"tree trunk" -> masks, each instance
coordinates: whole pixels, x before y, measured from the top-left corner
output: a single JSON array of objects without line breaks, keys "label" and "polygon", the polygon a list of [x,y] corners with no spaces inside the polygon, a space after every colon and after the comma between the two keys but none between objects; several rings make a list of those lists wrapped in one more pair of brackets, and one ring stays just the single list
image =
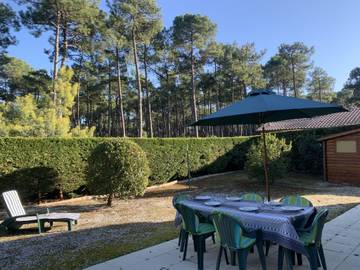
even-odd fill
[{"label": "tree trunk", "polygon": [[56,103],[56,95],[55,82],[58,76],[57,64],[58,60],[59,52],[60,32],[60,11],[57,11],[56,17],[55,36],[54,50],[53,69],[53,100],[54,106]]},{"label": "tree trunk", "polygon": [[86,91],[86,114],[87,116],[86,121],[87,119],[86,123],[87,121],[87,127],[90,127],[90,99],[88,91]]},{"label": "tree trunk", "polygon": [[126,137],[125,122],[123,106],[122,90],[121,81],[121,73],[119,61],[120,61],[119,53],[119,49],[120,48],[116,47],[116,61],[117,79],[117,88],[118,92],[119,108],[120,123],[121,135],[122,137]]},{"label": "tree trunk", "polygon": [[113,196],[114,198],[114,193],[112,192],[110,192],[107,199],[107,206],[110,207],[112,206]]},{"label": "tree trunk", "polygon": [[111,126],[112,108],[112,100],[111,83],[111,65],[109,60],[108,65],[109,70],[108,73],[108,120],[107,118],[108,122],[107,129],[108,127],[108,133],[107,131],[109,138],[111,135]]},{"label": "tree trunk", "polygon": [[78,88],[79,86],[77,93],[76,110],[77,120],[76,122],[79,128],[80,128],[81,123],[80,122],[80,99],[81,81],[81,76],[83,60],[83,55],[81,52],[80,62],[80,66],[78,78]]},{"label": "tree trunk", "polygon": [[295,66],[293,62],[293,59],[291,64],[292,72],[292,77],[293,85],[294,97],[297,98],[298,96],[296,85],[295,70]]},{"label": "tree trunk", "polygon": [[217,79],[217,65],[215,61],[214,66],[215,64],[214,73],[215,79],[216,95],[216,110],[217,112],[220,108],[220,96],[219,87]]},{"label": "tree trunk", "polygon": [[286,83],[283,82],[282,85],[283,92],[283,96],[287,96],[287,88]]},{"label": "tree trunk", "polygon": [[171,94],[170,87],[169,74],[167,70],[166,72],[166,84],[167,90],[166,88],[167,100],[167,110],[166,117],[167,115],[166,127],[166,131],[167,137],[171,137]]},{"label": "tree trunk", "polygon": [[244,81],[242,81],[242,84],[243,90],[241,95],[243,96],[241,97],[242,99],[246,97],[247,95],[247,89],[246,85]]},{"label": "tree trunk", "polygon": [[[194,52],[193,45],[191,45],[191,91],[192,89],[191,98],[191,105],[193,121],[195,122],[198,120],[197,116],[196,97],[195,78],[195,67]],[[198,131],[198,127],[196,125],[195,128],[195,136],[198,137],[199,137]]]},{"label": "tree trunk", "polygon": [[138,136],[141,138],[143,134],[143,129],[142,106],[142,97],[141,80],[140,75],[138,62],[137,47],[135,35],[135,31],[133,28],[132,33],[132,39],[133,53],[135,66],[136,74],[137,85],[138,95]]},{"label": "tree trunk", "polygon": [[67,31],[67,24],[65,21],[63,30],[62,35],[63,33],[63,43],[62,58],[60,68],[64,67],[67,59],[68,48]]},{"label": "tree trunk", "polygon": [[144,69],[145,81],[146,97],[147,101],[148,119],[148,131],[151,138],[153,138],[153,130],[152,117],[152,113],[150,96],[150,92],[148,86],[148,81],[147,62],[147,47],[148,46],[144,45]]}]

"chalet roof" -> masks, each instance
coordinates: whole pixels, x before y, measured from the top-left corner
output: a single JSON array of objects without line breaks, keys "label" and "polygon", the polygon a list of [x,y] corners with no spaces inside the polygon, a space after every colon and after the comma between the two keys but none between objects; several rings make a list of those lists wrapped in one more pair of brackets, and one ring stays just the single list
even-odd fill
[{"label": "chalet roof", "polygon": [[331,114],[310,118],[295,119],[275,122],[271,122],[264,125],[266,131],[272,131],[270,132],[281,131],[292,131],[308,129],[331,128],[347,126],[360,126],[360,108],[355,108],[350,111]]},{"label": "chalet roof", "polygon": [[354,134],[359,133],[360,133],[360,128],[358,129],[356,129],[347,131],[334,134],[322,137],[317,140],[319,141],[324,141],[337,138],[345,136]]}]

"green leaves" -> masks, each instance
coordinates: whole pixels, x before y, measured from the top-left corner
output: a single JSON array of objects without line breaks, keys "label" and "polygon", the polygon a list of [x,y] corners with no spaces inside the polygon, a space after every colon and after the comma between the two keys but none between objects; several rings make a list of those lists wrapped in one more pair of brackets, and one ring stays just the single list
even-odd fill
[{"label": "green leaves", "polygon": [[117,20],[121,19],[127,36],[130,41],[135,33],[135,39],[139,42],[148,42],[154,35],[160,31],[162,26],[160,10],[157,5],[155,0],[115,0],[111,6],[113,18],[116,16]]},{"label": "green leaves", "polygon": [[20,26],[15,13],[10,6],[10,5],[4,3],[0,3],[0,55],[5,51],[8,46],[13,45],[16,43],[16,37],[11,34],[11,28],[18,30]]},{"label": "green leaves", "polygon": [[310,98],[314,100],[318,100],[322,102],[331,102],[334,98],[336,94],[335,95],[334,89],[335,79],[329,76],[325,70],[319,67],[315,67],[310,73],[309,75],[310,77],[307,84]]},{"label": "green leaves", "polygon": [[148,180],[150,172],[146,156],[142,149],[135,143],[129,140],[123,140],[103,142],[93,150],[88,161],[88,186],[91,192],[97,194],[109,194],[110,205],[111,207],[111,197],[114,195],[124,198],[143,195],[148,184]]},{"label": "green leaves", "polygon": [[216,25],[206,16],[190,14],[186,14],[184,15],[175,17],[173,24],[173,32],[174,44],[179,47],[184,47],[188,51],[195,48],[202,49],[213,40],[216,30]]},{"label": "green leaves", "polygon": [[[285,139],[280,139],[275,136],[277,135],[266,134],[266,141],[268,160],[269,175],[269,179],[272,181],[285,175],[288,169],[289,162],[287,154],[291,151],[292,144],[287,144]],[[245,169],[250,177],[258,179],[264,182],[263,156],[263,141],[259,138],[257,142],[252,144],[248,152],[247,156],[247,160],[245,165]]]},{"label": "green leaves", "polygon": [[305,83],[306,75],[312,64],[310,60],[312,55],[314,52],[314,48],[306,46],[303,42],[295,42],[292,44],[281,44],[278,49],[278,53],[269,60],[265,67],[265,73],[269,81],[269,86],[283,90],[284,96],[290,93],[297,97],[301,96],[301,91]]},{"label": "green leaves", "polygon": [[72,108],[74,104],[74,99],[78,91],[78,84],[72,83],[73,71],[70,69],[62,68],[58,78],[54,84],[57,98],[55,102],[47,95],[43,95],[40,100],[35,99],[34,95],[30,94],[16,97],[15,101],[4,104],[0,104],[0,116],[3,121],[0,127],[0,134],[3,136],[17,136],[56,137],[64,137],[74,135],[80,136],[81,135],[90,136],[94,131],[91,127],[82,132],[79,128],[75,128],[74,132],[70,132],[70,119],[72,112]]}]

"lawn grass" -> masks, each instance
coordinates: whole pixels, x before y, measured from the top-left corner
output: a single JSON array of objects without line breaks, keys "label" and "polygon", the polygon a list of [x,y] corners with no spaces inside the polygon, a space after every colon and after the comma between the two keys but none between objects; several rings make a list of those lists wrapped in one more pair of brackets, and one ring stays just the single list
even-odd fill
[{"label": "lawn grass", "polygon": [[[86,247],[79,252],[74,254],[72,251],[66,251],[61,254],[62,259],[60,261],[58,255],[53,255],[45,257],[44,260],[47,263],[40,268],[45,270],[62,269],[81,269],[86,265],[91,265],[115,258],[138,250],[162,243],[166,241],[171,240],[177,237],[178,232],[173,225],[167,224],[163,224],[150,231],[146,232],[147,238],[140,237],[138,238],[126,238],[122,240],[105,243],[101,241],[96,242],[90,247]],[[128,233],[133,236],[137,234],[138,230],[133,230]]]}]

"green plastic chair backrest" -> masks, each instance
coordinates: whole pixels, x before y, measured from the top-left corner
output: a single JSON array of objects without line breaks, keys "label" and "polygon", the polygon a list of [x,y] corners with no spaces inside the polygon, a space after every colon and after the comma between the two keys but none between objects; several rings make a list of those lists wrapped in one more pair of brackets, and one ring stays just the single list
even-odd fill
[{"label": "green plastic chair backrest", "polygon": [[263,202],[264,200],[264,198],[260,195],[256,193],[245,193],[247,194],[243,194],[241,197],[242,200],[252,201],[259,202]]},{"label": "green plastic chair backrest", "polygon": [[284,197],[279,201],[286,205],[294,206],[305,207],[310,207],[314,205],[310,202],[310,201],[303,197],[298,195],[296,196],[288,196]]},{"label": "green plastic chair backrest", "polygon": [[187,199],[190,199],[190,195],[188,194],[181,194],[174,196],[172,202],[175,207],[175,204]]},{"label": "green plastic chair backrest", "polygon": [[243,232],[243,227],[240,221],[233,217],[229,215],[224,213],[217,212],[212,215],[213,222],[217,235],[220,239],[221,246],[225,246],[231,249],[241,249],[241,239]]},{"label": "green plastic chair backrest", "polygon": [[181,214],[183,223],[184,225],[184,229],[189,232],[193,234],[196,234],[198,231],[199,219],[195,212],[192,208],[188,207],[180,202],[176,202],[178,203],[175,203],[175,207],[179,212]]},{"label": "green plastic chair backrest", "polygon": [[310,234],[312,242],[317,244],[317,245],[321,243],[322,233],[324,225],[325,224],[328,213],[328,209],[320,209],[316,214],[312,222],[310,229]]}]

